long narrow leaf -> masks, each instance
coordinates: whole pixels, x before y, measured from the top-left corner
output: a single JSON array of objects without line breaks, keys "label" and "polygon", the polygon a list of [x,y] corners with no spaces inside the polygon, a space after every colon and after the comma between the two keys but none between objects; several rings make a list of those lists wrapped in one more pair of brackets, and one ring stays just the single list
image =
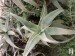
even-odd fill
[{"label": "long narrow leaf", "polygon": [[42,39],[40,40],[42,40],[49,43],[54,43],[55,44],[59,43],[59,42],[55,40],[50,36],[48,36],[48,34],[43,33],[40,38]]},{"label": "long narrow leaf", "polygon": [[20,49],[21,48],[19,48],[10,40],[9,36],[5,34],[4,37],[5,41],[13,47]]},{"label": "long narrow leaf", "polygon": [[0,25],[0,29],[2,33],[3,30],[3,32],[7,32],[7,28],[3,25]]},{"label": "long narrow leaf", "polygon": [[16,35],[14,31],[8,31],[8,35],[12,35],[15,36]]},{"label": "long narrow leaf", "polygon": [[32,31],[36,31],[37,30],[37,26],[34,24],[30,22],[29,22],[23,18],[14,14],[10,13],[10,15],[14,17],[15,19],[19,21],[24,25],[27,30],[30,29]]},{"label": "long narrow leaf", "polygon": [[45,0],[43,6],[41,13],[39,24],[40,24],[41,20],[47,15],[47,8]]},{"label": "long narrow leaf", "polygon": [[36,7],[38,7],[37,3],[33,0],[23,0],[26,2]]},{"label": "long narrow leaf", "polygon": [[59,2],[65,5],[67,5],[67,0],[58,0]]},{"label": "long narrow leaf", "polygon": [[50,26],[55,17],[62,12],[64,11],[60,9],[57,9],[51,12],[42,19],[41,24],[42,28],[46,28],[46,27]]},{"label": "long narrow leaf", "polygon": [[[43,41],[47,41],[45,42],[56,44],[69,42],[71,40],[75,38],[75,36],[72,37],[63,41],[57,41],[54,39],[48,34],[50,32],[45,32],[44,36],[45,38],[43,38]],[[47,37],[45,37],[45,36],[46,36]]]},{"label": "long narrow leaf", "polygon": [[29,12],[25,7],[21,1],[22,0],[12,0],[22,11]]},{"label": "long narrow leaf", "polygon": [[37,35],[35,34],[31,37],[30,37],[27,43],[24,51],[23,56],[27,56],[32,49],[40,40],[38,33]]},{"label": "long narrow leaf", "polygon": [[57,8],[61,8],[62,10],[62,8],[58,2],[57,0],[51,0],[55,7],[56,5]]},{"label": "long narrow leaf", "polygon": [[47,14],[47,8],[45,0],[43,6],[41,13],[40,19],[43,19]]},{"label": "long narrow leaf", "polygon": [[[4,20],[0,19],[0,30],[6,32],[7,32],[7,26],[3,24],[3,23],[7,24],[6,23]],[[0,16],[3,18],[5,17]]]},{"label": "long narrow leaf", "polygon": [[54,27],[50,27],[46,29],[46,32],[48,32],[48,34],[53,35],[70,35],[75,34],[75,30],[64,29],[62,28]]},{"label": "long narrow leaf", "polygon": [[20,24],[18,22],[17,27],[18,28],[16,28],[19,34],[22,36],[22,34],[20,30],[21,30]]},{"label": "long narrow leaf", "polygon": [[51,27],[55,27],[66,28],[70,28],[68,26],[64,25],[63,26],[64,21],[59,19],[60,20],[54,20],[51,25]]}]

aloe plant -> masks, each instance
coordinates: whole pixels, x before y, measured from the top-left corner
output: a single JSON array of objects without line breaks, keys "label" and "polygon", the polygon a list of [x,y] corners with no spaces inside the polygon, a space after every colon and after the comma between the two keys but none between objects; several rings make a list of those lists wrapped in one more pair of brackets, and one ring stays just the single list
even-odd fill
[{"label": "aloe plant", "polygon": [[10,46],[20,49],[20,48],[15,45],[11,40],[9,36],[9,35],[12,36],[16,36],[16,33],[12,30],[10,29],[9,22],[9,18],[4,16],[0,16],[5,19],[0,19],[0,36],[3,36],[3,38],[9,45],[10,43]]},{"label": "aloe plant", "polygon": [[21,17],[16,15],[12,13],[9,14],[9,16],[13,16],[16,20],[20,21],[21,24],[24,25],[22,28],[31,32],[32,34],[32,36],[28,38],[30,39],[28,40],[24,50],[23,56],[27,56],[32,49],[39,41],[43,41],[47,43],[47,42],[50,43],[59,44],[57,43],[62,43],[64,42],[60,42],[53,39],[50,35],[68,35],[75,34],[75,30],[66,29],[62,28],[54,27],[49,27],[56,16],[60,14],[62,11],[63,13],[63,9],[59,7],[56,8],[59,8],[53,11],[48,14],[45,12],[47,12],[47,8],[46,7],[45,8],[46,4],[45,2],[42,10],[43,10],[41,13],[41,15],[40,20],[38,25],[32,24],[34,23],[29,22]]},{"label": "aloe plant", "polygon": [[[47,13],[47,9],[45,0],[44,2],[41,14],[39,24],[37,25],[26,20],[26,18],[23,18],[17,15],[12,13],[8,13],[9,18],[11,16],[12,16],[23,25],[21,28],[27,30],[28,32],[29,30],[32,35],[33,36],[30,36],[25,47],[24,51],[23,56],[27,56],[29,53],[38,42],[41,41],[45,43],[45,44],[50,43],[56,44],[61,43],[68,42],[66,41],[61,42],[57,41],[50,36],[53,35],[68,35],[75,34],[75,30],[66,29],[62,28],[54,27],[50,27],[52,23],[52,22],[55,18],[57,16],[62,12],[64,11],[58,2],[58,0],[52,0],[52,2],[57,8],[57,9],[49,13]],[[15,45],[14,45],[12,41],[10,40],[9,35],[15,35],[15,32],[14,31],[10,31],[8,25],[8,19],[6,23],[5,24],[5,25],[0,24],[2,25],[0,27],[1,31],[0,29],[1,34],[3,31],[4,33],[3,32],[4,38],[6,41],[8,43],[12,46],[16,48],[19,48]],[[16,1],[18,0],[13,0],[13,1],[19,8],[23,10],[28,11],[25,7],[24,9],[24,7],[20,0]],[[29,3],[34,6],[38,5],[32,0],[30,1],[31,0],[23,0],[28,3]],[[19,4],[16,2],[18,2],[22,5],[20,7]],[[17,32],[22,33],[20,31]]]}]

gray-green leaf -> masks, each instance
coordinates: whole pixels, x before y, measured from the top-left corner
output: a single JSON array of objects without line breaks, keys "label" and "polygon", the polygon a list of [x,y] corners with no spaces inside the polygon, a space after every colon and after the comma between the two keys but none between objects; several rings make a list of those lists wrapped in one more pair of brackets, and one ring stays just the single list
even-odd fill
[{"label": "gray-green leaf", "polygon": [[59,43],[59,42],[53,39],[50,35],[44,33],[40,36],[41,40],[42,40],[49,43],[54,43],[55,44]]},{"label": "gray-green leaf", "polygon": [[25,7],[22,2],[21,0],[12,0],[22,11],[29,12]]},{"label": "gray-green leaf", "polygon": [[36,31],[37,30],[37,26],[36,25],[32,23],[27,21],[26,18],[23,18],[12,13],[9,14],[14,17],[16,20],[20,21],[20,23],[22,23],[24,25],[25,29],[28,29],[26,30],[30,29],[32,31]]},{"label": "gray-green leaf", "polygon": [[47,8],[45,0],[43,6],[41,13],[39,24],[40,26],[41,21],[47,14]]},{"label": "gray-green leaf", "polygon": [[70,35],[75,34],[75,30],[71,30],[62,28],[54,27],[50,27],[46,29],[46,32],[51,35]]},{"label": "gray-green leaf", "polygon": [[5,41],[13,47],[20,49],[21,48],[19,48],[10,40],[9,36],[5,34],[3,38],[5,39]]},{"label": "gray-green leaf", "polygon": [[33,36],[29,38],[29,39],[24,50],[23,56],[27,56],[32,49],[40,40],[39,34],[33,34]]},{"label": "gray-green leaf", "polygon": [[26,2],[36,7],[38,7],[37,3],[33,0],[23,0]]},{"label": "gray-green leaf", "polygon": [[55,17],[61,13],[62,12],[64,11],[61,9],[57,9],[51,12],[47,15],[41,20],[41,26],[43,29],[46,28],[51,25],[51,24]]},{"label": "gray-green leaf", "polygon": [[62,8],[58,2],[57,0],[51,0],[55,7],[56,5],[57,8],[61,8],[62,10]]}]

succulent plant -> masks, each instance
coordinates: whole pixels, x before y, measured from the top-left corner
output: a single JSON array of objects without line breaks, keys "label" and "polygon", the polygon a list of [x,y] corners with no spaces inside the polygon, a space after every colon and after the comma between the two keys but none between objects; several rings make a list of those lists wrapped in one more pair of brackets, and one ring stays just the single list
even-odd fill
[{"label": "succulent plant", "polygon": [[[51,43],[55,44],[68,42],[67,41],[69,40],[65,41],[67,40],[60,42],[61,41],[57,41],[50,36],[53,35],[70,35],[75,34],[75,30],[66,29],[62,28],[55,27],[51,27],[52,22],[55,18],[57,16],[62,12],[64,11],[60,5],[57,0],[52,0],[52,2],[57,8],[57,9],[49,13],[47,13],[46,3],[45,0],[44,1],[43,6],[40,18],[39,24],[37,25],[26,20],[26,18],[23,18],[15,14],[11,13],[12,12],[7,13],[7,16],[10,17],[10,16],[13,17],[23,25],[20,27],[22,29],[26,29],[24,30],[30,31],[31,35],[28,40],[24,50],[23,56],[27,56],[29,53],[38,42],[41,41],[45,44]],[[2,33],[3,32],[4,37],[3,37],[6,41],[7,42],[12,46],[16,48],[18,48],[18,47],[14,45],[12,41],[10,40],[9,35],[15,35],[14,31],[10,31],[10,28],[8,26],[8,21],[9,21],[7,17],[5,15],[4,19],[5,17],[7,21],[4,26],[2,26],[4,25],[0,26],[0,29],[3,31],[0,31]],[[16,1],[18,0],[12,0],[14,3],[23,10],[24,10],[28,11],[27,10],[25,7],[24,9],[20,6],[19,6],[18,1],[21,5],[21,1],[20,0]],[[28,3],[29,3],[34,6],[38,6],[37,5],[33,0],[23,0]],[[22,33],[20,32],[20,28],[19,31],[17,32]],[[24,7],[23,4],[22,6]],[[25,37],[24,35],[23,37]]]}]

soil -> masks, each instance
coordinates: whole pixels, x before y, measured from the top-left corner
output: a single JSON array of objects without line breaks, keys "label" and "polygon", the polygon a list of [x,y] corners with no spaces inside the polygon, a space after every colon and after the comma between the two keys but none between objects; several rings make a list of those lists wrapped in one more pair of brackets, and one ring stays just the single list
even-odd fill
[{"label": "soil", "polygon": [[[38,53],[43,53],[41,54],[36,55],[39,56],[56,56],[54,55],[58,56],[58,48],[54,46],[56,45],[52,45],[51,47],[49,47],[45,45],[36,45],[35,49],[32,50],[32,54],[35,53],[40,52]],[[42,55],[43,54],[45,55]]]}]

